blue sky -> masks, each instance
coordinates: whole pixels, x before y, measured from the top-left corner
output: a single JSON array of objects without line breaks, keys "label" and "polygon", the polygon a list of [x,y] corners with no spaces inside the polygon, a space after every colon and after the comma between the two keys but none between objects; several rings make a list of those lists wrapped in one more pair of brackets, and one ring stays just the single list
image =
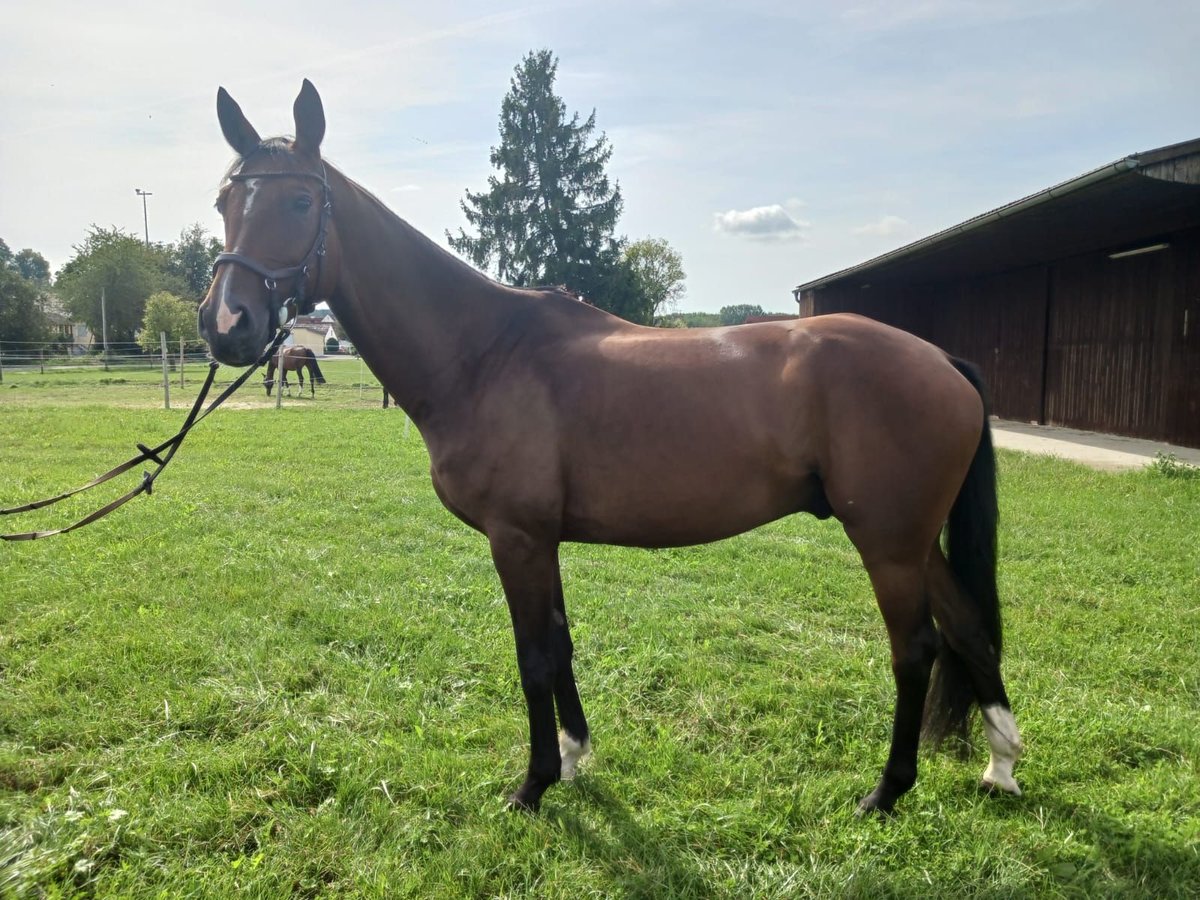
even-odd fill
[{"label": "blue sky", "polygon": [[626,198],[620,233],[665,238],[682,254],[688,278],[682,309],[712,311],[736,302],[790,312],[792,286],[880,253],[1133,152],[1200,136],[1200,1],[1186,0],[1139,4],[1077,0],[775,2],[497,3],[248,2],[238,5],[28,2],[7,11],[0,39],[0,234],[14,250],[32,246],[59,267],[93,223],[142,233],[142,204],[133,189],[149,190],[150,239],[172,241],[192,221],[220,233],[212,201],[230,155],[215,120],[215,90],[225,85],[263,135],[291,132],[290,106],[304,76],[322,93],[328,121],[325,156],[438,242],[465,222],[458,205],[465,189],[485,186],[501,101],[515,66],[530,49],[550,48],[559,57],[559,92],[570,110],[596,115],[615,150],[609,168]]}]

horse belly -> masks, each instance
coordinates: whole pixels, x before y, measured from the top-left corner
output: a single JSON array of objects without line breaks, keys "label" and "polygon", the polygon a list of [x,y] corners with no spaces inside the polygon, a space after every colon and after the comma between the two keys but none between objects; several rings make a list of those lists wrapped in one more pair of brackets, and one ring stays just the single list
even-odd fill
[{"label": "horse belly", "polygon": [[807,510],[823,516],[829,514],[820,481],[814,474],[790,478],[761,469],[736,466],[719,467],[699,466],[680,461],[670,467],[632,466],[624,471],[593,471],[588,478],[571,480],[563,520],[563,540],[654,548],[699,544],[730,537],[795,512]]}]

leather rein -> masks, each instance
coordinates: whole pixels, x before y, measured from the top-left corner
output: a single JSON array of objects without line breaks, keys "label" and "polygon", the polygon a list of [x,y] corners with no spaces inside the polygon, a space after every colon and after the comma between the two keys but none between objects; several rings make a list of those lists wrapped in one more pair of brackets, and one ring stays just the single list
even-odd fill
[{"label": "leather rein", "polygon": [[152,448],[140,443],[136,444],[140,453],[79,488],[52,497],[18,506],[0,510],[0,516],[28,512],[52,505],[103,483],[147,461],[154,463],[158,467],[152,472],[143,470],[142,479],[137,487],[72,524],[58,529],[0,534],[0,539],[7,541],[25,541],[68,533],[102,518],[142,493],[151,494],[154,482],[171,460],[191,429],[241,387],[254,372],[271,358],[291,331],[285,327],[280,327],[270,344],[253,366],[249,367],[206,408],[200,412],[220,364],[211,360],[204,384],[181,428],[174,436]]},{"label": "leather rein", "polygon": [[[323,164],[321,173],[299,172],[236,173],[230,176],[230,181],[248,181],[252,179],[294,177],[315,179],[321,184],[323,195],[317,234],[307,254],[296,265],[277,269],[270,269],[251,257],[237,252],[223,252],[216,257],[212,269],[214,278],[220,265],[230,263],[246,268],[262,277],[269,296],[270,309],[278,325],[274,338],[253,366],[249,367],[206,408],[201,412],[219,364],[212,360],[204,384],[181,428],[174,436],[153,448],[137,443],[139,454],[79,488],[52,497],[10,508],[0,509],[0,516],[32,511],[52,505],[103,483],[147,461],[158,466],[153,472],[143,470],[142,480],[136,488],[68,526],[58,529],[0,534],[0,539],[8,541],[25,541],[68,533],[100,519],[142,493],[151,494],[154,481],[169,463],[191,429],[241,387],[252,374],[272,358],[290,332],[281,311],[292,305],[297,315],[311,312],[317,301],[308,296],[309,266],[316,261],[316,291],[320,288],[329,224],[332,214],[332,193]],[[281,303],[279,284],[291,278],[297,278],[294,294]]]},{"label": "leather rein", "polygon": [[[275,336],[259,358],[200,413],[219,366],[215,360],[209,361],[209,372],[187,418],[175,436],[154,447],[138,444],[138,454],[75,490],[0,511],[1,517],[44,508],[89,490],[147,461],[157,465],[153,473],[143,470],[142,481],[137,487],[69,526],[36,532],[0,533],[0,541],[30,541],[56,534],[66,534],[100,519],[129,502],[140,493],[150,494],[154,489],[154,481],[170,461],[192,428],[226,400],[275,354],[290,332],[284,319],[289,318],[282,310],[293,304],[296,314],[311,312],[317,301],[308,297],[308,269],[316,259],[318,291],[325,257],[325,242],[329,235],[329,222],[334,214],[334,201],[323,163],[321,172],[272,172],[229,175],[229,181],[247,181],[258,178],[309,178],[318,180],[322,189],[322,202],[316,238],[300,263],[270,270],[256,259],[234,252],[220,253],[212,264],[212,275],[217,276],[217,267],[230,262],[263,277],[263,285],[270,295],[269,306],[278,326]],[[280,283],[296,277],[295,293],[280,304]]]}]

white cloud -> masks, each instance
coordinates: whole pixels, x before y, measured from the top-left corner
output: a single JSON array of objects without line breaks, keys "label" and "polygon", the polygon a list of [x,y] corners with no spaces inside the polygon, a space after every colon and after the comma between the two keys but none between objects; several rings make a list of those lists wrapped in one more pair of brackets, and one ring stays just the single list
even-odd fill
[{"label": "white cloud", "polygon": [[855,234],[882,237],[888,237],[900,235],[908,232],[911,228],[911,224],[906,220],[898,216],[886,214],[875,221],[853,229]]},{"label": "white cloud", "polygon": [[780,203],[743,210],[730,210],[726,212],[714,214],[714,226],[717,231],[754,240],[785,240],[802,238],[804,229],[809,228],[810,222],[793,218]]},{"label": "white cloud", "polygon": [[398,193],[409,193],[419,191],[421,190],[421,186],[414,183],[403,184],[392,188],[392,191]]}]

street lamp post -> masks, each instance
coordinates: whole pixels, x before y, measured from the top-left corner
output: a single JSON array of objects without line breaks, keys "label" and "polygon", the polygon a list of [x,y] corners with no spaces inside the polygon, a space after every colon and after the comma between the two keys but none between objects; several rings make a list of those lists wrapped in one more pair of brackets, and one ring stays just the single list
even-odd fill
[{"label": "street lamp post", "polygon": [[145,244],[147,248],[149,247],[148,226],[148,216],[146,198],[152,195],[152,192],[144,191],[139,188],[135,188],[135,193],[143,198],[144,223],[145,231]]}]

